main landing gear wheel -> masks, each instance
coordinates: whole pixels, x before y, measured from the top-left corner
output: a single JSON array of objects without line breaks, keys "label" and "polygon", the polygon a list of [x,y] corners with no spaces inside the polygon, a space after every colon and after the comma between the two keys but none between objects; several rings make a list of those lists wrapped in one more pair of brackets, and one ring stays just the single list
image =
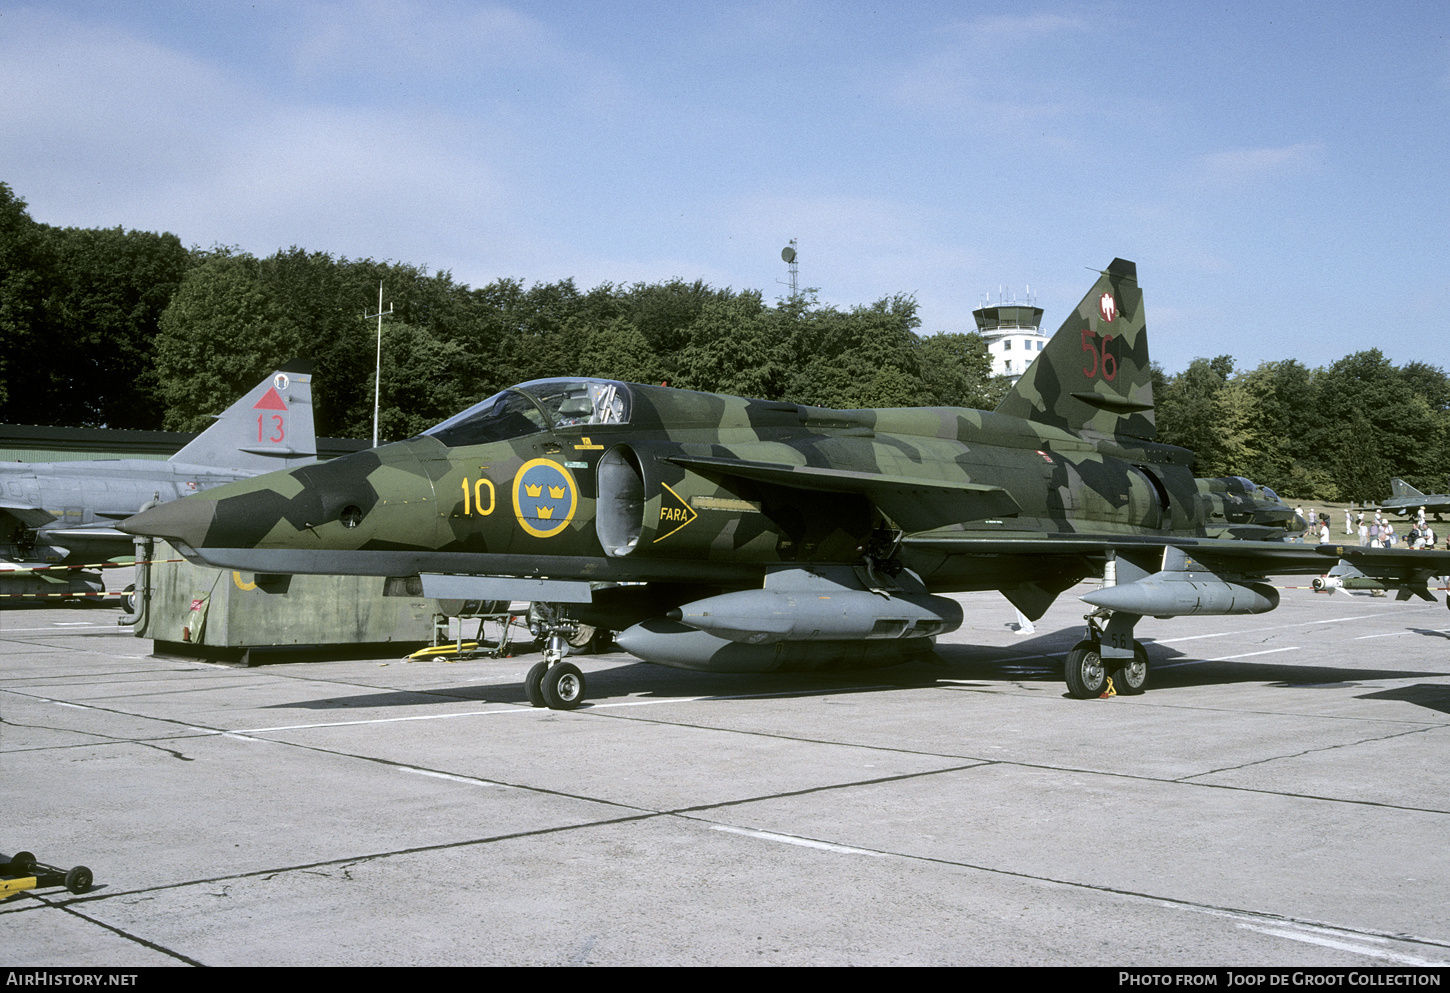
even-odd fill
[{"label": "main landing gear wheel", "polygon": [[1065,673],[1069,694],[1076,699],[1091,699],[1100,697],[1106,688],[1109,674],[1101,658],[1099,644],[1090,640],[1083,640],[1073,647],[1066,657]]},{"label": "main landing gear wheel", "polygon": [[541,708],[547,706],[542,687],[544,677],[549,667],[548,661],[536,663],[528,672],[525,681],[525,687],[528,700],[533,707]]},{"label": "main landing gear wheel", "polygon": [[549,668],[543,677],[541,686],[545,702],[550,709],[563,710],[573,710],[583,701],[585,693],[585,679],[579,668],[571,663],[561,662]]},{"label": "main landing gear wheel", "polygon": [[1141,642],[1134,641],[1134,655],[1133,660],[1113,673],[1113,681],[1116,692],[1120,695],[1138,695],[1145,691],[1149,676],[1148,656]]}]

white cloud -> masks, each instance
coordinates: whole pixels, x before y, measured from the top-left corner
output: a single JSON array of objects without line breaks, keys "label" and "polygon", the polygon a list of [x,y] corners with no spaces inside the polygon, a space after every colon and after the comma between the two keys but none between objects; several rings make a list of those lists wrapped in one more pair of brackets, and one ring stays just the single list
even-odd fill
[{"label": "white cloud", "polygon": [[54,191],[70,186],[91,190],[152,181],[191,162],[199,136],[198,115],[208,108],[225,109],[231,100],[219,75],[198,59],[149,42],[104,29],[90,28],[59,18],[20,12],[5,15],[0,38],[0,113],[0,168],[20,193],[34,185]]},{"label": "white cloud", "polygon": [[1203,178],[1221,184],[1232,185],[1312,168],[1322,161],[1327,147],[1321,142],[1306,142],[1281,147],[1228,150],[1199,157],[1197,163],[1198,171]]},{"label": "white cloud", "polygon": [[506,6],[405,0],[361,0],[351,3],[284,5],[284,31],[279,32],[276,43],[287,52],[299,71],[306,74],[361,73],[394,77],[424,72],[429,78],[472,73],[499,65],[565,68],[576,61],[554,43],[542,24]]},{"label": "white cloud", "polygon": [[1085,29],[1086,23],[1080,17],[1040,13],[1025,15],[987,15],[954,24],[947,31],[978,44],[996,44],[1004,42],[1017,42],[1038,38],[1044,35],[1062,32],[1076,33]]},{"label": "white cloud", "polygon": [[47,223],[171,230],[188,243],[225,243],[263,254],[292,244],[354,256],[372,255],[436,266],[456,251],[494,240],[507,225],[510,197],[478,148],[489,144],[488,125],[475,121],[466,126],[441,112],[401,114],[384,106],[359,110],[267,94],[208,62],[116,30],[43,15],[6,16],[0,44],[0,91],[16,96],[0,104],[0,174],[31,207],[32,216]]},{"label": "white cloud", "polygon": [[[946,41],[919,55],[901,71],[893,92],[898,102],[919,113],[949,113],[971,117],[978,127],[1020,127],[1025,122],[1075,111],[1083,105],[1081,97],[1050,81],[1054,77],[1041,70],[1042,51],[1024,47],[1054,35],[1081,34],[1085,26],[1078,18],[1047,14],[1022,16],[1002,15],[981,17],[954,23],[937,32]],[[1026,57],[1036,51],[1039,58]]]}]

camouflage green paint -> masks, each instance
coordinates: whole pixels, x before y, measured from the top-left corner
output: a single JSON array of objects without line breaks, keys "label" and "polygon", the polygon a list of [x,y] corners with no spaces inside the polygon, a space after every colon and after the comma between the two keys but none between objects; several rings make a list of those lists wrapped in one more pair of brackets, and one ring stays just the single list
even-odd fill
[{"label": "camouflage green paint", "polygon": [[338,571],[399,575],[421,571],[644,581],[741,590],[759,586],[767,569],[788,564],[878,564],[913,569],[933,592],[999,588],[1031,617],[1040,616],[1058,592],[1101,570],[1108,554],[1123,548],[1147,562],[1173,544],[1237,574],[1263,570],[1320,572],[1335,549],[1284,545],[1288,531],[1303,525],[1275,496],[1242,479],[1194,479],[1190,451],[1157,443],[1143,302],[1134,264],[1115,259],[995,412],[942,408],[836,410],[631,384],[575,380],[524,384],[526,392],[625,389],[630,403],[627,422],[540,426],[505,440],[449,447],[429,434],[319,465],[247,480],[130,519],[125,530],[176,539],[186,553],[224,567],[281,572]]}]

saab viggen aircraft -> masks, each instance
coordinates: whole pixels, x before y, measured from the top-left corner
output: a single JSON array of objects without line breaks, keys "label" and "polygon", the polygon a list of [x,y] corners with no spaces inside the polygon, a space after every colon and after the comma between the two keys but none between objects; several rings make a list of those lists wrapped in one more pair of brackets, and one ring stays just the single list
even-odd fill
[{"label": "saab viggen aircraft", "polygon": [[617,631],[616,644],[647,662],[727,673],[895,663],[932,652],[934,638],[963,624],[963,608],[950,592],[999,589],[1029,619],[1039,619],[1058,595],[1088,577],[1104,577],[1105,586],[1082,597],[1093,607],[1084,637],[1066,657],[1067,686],[1074,697],[1143,691],[1150,660],[1132,632],[1141,616],[1260,613],[1279,603],[1267,574],[1322,573],[1342,559],[1392,587],[1426,596],[1428,577],[1450,571],[1450,554],[1310,545],[1286,540],[1305,526],[1272,492],[1241,478],[1195,479],[1189,450],[1157,443],[1143,300],[1133,262],[1113,261],[995,411],[919,408],[840,410],[588,378],[538,380],[504,390],[416,437],[321,464],[256,477],[146,511],[119,526],[128,533],[166,538],[186,557],[218,567],[265,573],[336,573],[420,578],[425,596],[545,603],[549,647],[525,683],[534,704],[571,709],[585,697],[583,673],[565,658],[565,637],[580,623]]}]

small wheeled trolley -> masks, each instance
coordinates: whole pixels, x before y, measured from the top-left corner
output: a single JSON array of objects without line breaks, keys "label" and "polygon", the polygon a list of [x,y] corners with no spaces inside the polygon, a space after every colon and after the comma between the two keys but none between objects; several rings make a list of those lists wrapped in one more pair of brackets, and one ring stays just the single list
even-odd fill
[{"label": "small wheeled trolley", "polygon": [[23,851],[9,856],[0,854],[0,899],[5,899],[25,890],[46,887],[63,886],[73,894],[82,894],[90,890],[93,880],[92,871],[84,866],[76,866],[68,870],[38,862],[32,853]]}]

